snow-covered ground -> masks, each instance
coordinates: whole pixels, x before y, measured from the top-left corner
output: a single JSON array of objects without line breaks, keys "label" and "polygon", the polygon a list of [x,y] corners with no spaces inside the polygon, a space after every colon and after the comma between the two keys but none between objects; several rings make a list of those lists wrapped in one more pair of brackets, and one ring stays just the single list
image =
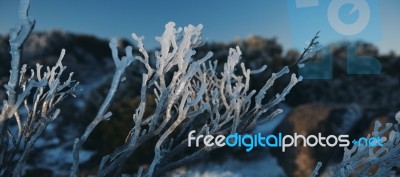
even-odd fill
[{"label": "snow-covered ground", "polygon": [[203,163],[193,166],[188,169],[183,168],[176,170],[169,175],[171,177],[185,176],[190,177],[263,177],[267,176],[272,177],[281,177],[286,176],[282,168],[278,164],[276,158],[269,154],[267,154],[261,158],[249,161],[250,160],[243,161],[231,158],[226,160],[224,163]]}]

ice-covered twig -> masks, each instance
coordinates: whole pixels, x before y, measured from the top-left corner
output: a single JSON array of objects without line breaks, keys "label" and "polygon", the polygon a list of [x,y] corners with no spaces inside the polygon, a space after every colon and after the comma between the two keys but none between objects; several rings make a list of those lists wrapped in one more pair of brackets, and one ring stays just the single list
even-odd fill
[{"label": "ice-covered twig", "polygon": [[[21,55],[21,49],[24,42],[29,35],[32,30],[34,26],[35,21],[31,18],[28,15],[29,4],[29,0],[21,0],[18,13],[20,22],[18,24],[15,28],[11,29],[9,42],[11,50],[10,52],[11,56],[11,64],[10,77],[7,85],[5,85],[8,97],[6,103],[3,107],[2,113],[0,115],[0,131],[3,132],[4,122],[8,118],[8,113],[14,106],[16,99],[17,91],[16,91],[18,83],[19,77]],[[4,139],[4,133],[0,133],[0,139]]]},{"label": "ice-covered twig", "polygon": [[107,111],[118,89],[119,85],[127,67],[131,64],[134,59],[132,55],[132,47],[128,46],[126,49],[127,56],[125,56],[120,59],[118,56],[117,41],[114,39],[112,39],[109,45],[112,51],[112,55],[116,68],[116,70],[112,82],[110,89],[97,114],[93,121],[90,123],[81,137],[76,139],[74,143],[73,152],[73,165],[71,169],[70,177],[76,177],[78,173],[79,167],[79,153],[80,149],[89,136],[97,125],[101,122],[108,119],[112,116],[112,113]]},{"label": "ice-covered twig", "polygon": [[10,52],[12,57],[11,58],[11,63],[10,80],[9,78],[7,93],[10,106],[14,103],[16,98],[16,94],[15,90],[17,86],[19,77],[20,60],[22,55],[20,50],[23,44],[31,32],[34,26],[35,22],[33,19],[28,16],[29,0],[20,0],[19,16],[20,22],[14,29],[11,29],[9,42],[11,50]]},{"label": "ice-covered twig", "polygon": [[319,39],[319,35],[320,31],[318,31],[312,39],[311,41],[305,49],[304,47],[304,50],[300,57],[299,58],[296,62],[295,64],[298,65],[303,63],[309,59],[311,57],[315,55],[315,53],[321,49],[321,47],[318,40]]}]

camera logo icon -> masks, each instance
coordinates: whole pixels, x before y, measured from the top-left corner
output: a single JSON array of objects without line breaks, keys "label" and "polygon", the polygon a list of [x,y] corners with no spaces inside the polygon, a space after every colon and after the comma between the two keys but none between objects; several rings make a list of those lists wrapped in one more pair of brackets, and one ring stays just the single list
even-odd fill
[{"label": "camera logo icon", "polygon": [[[331,79],[333,71],[332,62],[333,58],[332,53],[332,48],[336,46],[333,42],[344,40],[362,40],[371,43],[379,42],[381,39],[381,33],[378,0],[288,0],[288,9],[292,35],[292,42],[295,48],[302,49],[310,36],[318,31],[321,31],[320,43],[324,46],[321,50],[322,61],[312,61],[305,63],[305,67],[299,68],[299,73],[306,79]],[[371,56],[358,56],[357,51],[357,46],[351,43],[347,46],[347,74],[380,74],[381,70],[381,64],[377,59]]]}]

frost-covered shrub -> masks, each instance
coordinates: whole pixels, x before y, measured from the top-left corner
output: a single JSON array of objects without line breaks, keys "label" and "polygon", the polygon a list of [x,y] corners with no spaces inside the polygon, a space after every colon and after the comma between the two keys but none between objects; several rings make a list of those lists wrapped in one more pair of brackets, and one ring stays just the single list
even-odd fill
[{"label": "frost-covered shrub", "polygon": [[[111,40],[110,45],[112,55],[116,68],[108,94],[99,109],[96,116],[86,129],[82,136],[75,140],[73,148],[73,162],[70,177],[77,176],[79,172],[80,150],[89,136],[99,123],[113,117],[109,110],[121,81],[129,82],[124,76],[126,68],[133,64],[142,65],[146,68],[142,76],[141,92],[139,106],[133,112],[132,120],[134,124],[123,145],[114,150],[111,154],[104,156],[99,165],[97,176],[120,175],[125,163],[142,144],[153,139],[157,140],[154,150],[154,158],[147,168],[140,168],[137,176],[158,176],[170,170],[187,164],[202,157],[217,147],[203,147],[191,149],[190,153],[182,155],[183,151],[187,149],[187,133],[192,130],[196,130],[197,135],[226,135],[231,133],[248,131],[261,121],[268,120],[283,111],[274,107],[283,100],[293,86],[301,80],[286,67],[273,74],[260,90],[249,90],[250,74],[261,74],[268,66],[263,66],[257,70],[250,70],[240,61],[242,52],[239,47],[229,49],[229,55],[221,73],[216,68],[218,63],[209,60],[214,55],[210,52],[201,58],[194,58],[196,53],[195,49],[203,44],[201,36],[202,25],[195,26],[189,25],[183,28],[175,28],[175,23],[170,22],[166,24],[164,33],[155,39],[161,44],[161,49],[155,53],[155,62],[151,61],[150,56],[144,48],[142,38],[132,33],[132,37],[137,43],[141,56],[133,56],[131,45],[126,48],[126,56],[119,57],[116,40]],[[61,81],[66,67],[61,63],[66,51],[62,50],[59,60],[55,66],[42,69],[41,65],[37,63],[36,70],[27,71],[26,65],[20,67],[21,48],[34,26],[34,21],[28,17],[29,0],[21,0],[20,13],[21,24],[11,32],[10,41],[12,59],[9,83],[5,85],[7,92],[7,98],[3,104],[0,119],[0,138],[1,142],[0,153],[0,176],[21,176],[26,162],[36,141],[48,124],[58,117],[60,110],[55,107],[67,96],[73,94],[77,83],[72,80],[72,72],[66,81]],[[273,86],[276,80],[290,73],[289,82],[272,99],[264,99],[267,91]],[[156,108],[149,116],[145,116],[147,109],[147,94],[155,95]],[[10,128],[13,122],[17,125],[17,130]],[[300,58],[299,62],[306,61]]]},{"label": "frost-covered shrub", "polygon": [[[65,98],[73,93],[78,83],[72,80],[73,73],[64,74],[66,67],[62,65],[62,60],[65,54],[65,50],[62,50],[56,66],[43,68],[41,64],[37,64],[35,69],[28,70],[27,64],[20,67],[21,52],[22,46],[32,30],[35,22],[28,15],[29,1],[21,1],[19,14],[20,22],[11,32],[9,41],[11,50],[10,52],[12,57],[11,64],[10,77],[8,83],[4,85],[6,91],[7,97],[3,102],[0,117],[0,176],[21,176],[35,143],[38,139],[49,123],[53,122],[58,116],[60,111],[56,106]],[[68,78],[65,80],[60,78]]]},{"label": "frost-covered shrub", "polygon": [[387,123],[383,128],[381,123],[376,120],[374,130],[368,137],[384,137],[385,141],[382,146],[378,146],[374,147],[371,146],[367,147],[364,145],[358,146],[354,145],[351,149],[346,148],[344,153],[343,160],[339,166],[338,166],[334,176],[346,177],[351,175],[360,176],[395,176],[396,174],[393,167],[400,167],[400,132],[399,128],[400,118],[400,112],[396,116],[397,124]]},{"label": "frost-covered shrub", "polygon": [[[240,63],[241,53],[239,47],[230,49],[227,61],[222,72],[216,72],[217,62],[208,61],[212,56],[211,52],[199,59],[192,58],[196,53],[194,49],[202,44],[201,35],[202,25],[194,26],[190,25],[184,28],[175,28],[174,22],[169,22],[165,27],[163,35],[157,38],[162,48],[155,53],[156,61],[152,64],[142,42],[143,38],[133,34],[133,38],[137,43],[142,56],[132,56],[132,47],[126,47],[126,56],[119,59],[115,41],[111,41],[110,45],[117,68],[110,91],[94,121],[89,125],[82,137],[75,142],[75,156],[76,160],[71,176],[77,175],[79,150],[94,128],[100,122],[113,116],[107,110],[122,78],[122,74],[131,62],[142,63],[148,71],[143,74],[140,103],[133,116],[133,120],[135,124],[127,138],[126,143],[110,154],[104,157],[98,169],[98,175],[103,176],[109,174],[119,174],[125,162],[139,146],[153,138],[158,137],[154,151],[155,155],[152,162],[148,168],[139,170],[139,176],[150,176],[159,175],[172,169],[182,166],[203,156],[217,147],[195,149],[192,153],[184,157],[179,157],[180,153],[187,148],[187,134],[190,130],[194,130],[203,135],[210,134],[214,135],[248,131],[261,121],[263,113],[270,111],[270,116],[266,116],[266,120],[278,114],[281,110],[270,110],[284,99],[294,85],[301,80],[292,73],[289,84],[274,98],[270,100],[263,100],[267,90],[272,87],[275,81],[282,76],[289,73],[288,67],[284,67],[281,71],[272,75],[263,88],[257,91],[249,89],[250,75],[260,73],[265,70],[266,66],[256,71],[252,71],[246,68],[244,64]],[[145,117],[147,94],[154,94],[157,105],[154,112],[149,116]]]},{"label": "frost-covered shrub", "polygon": [[[367,138],[380,137],[385,141],[381,144],[384,146],[367,146],[360,142],[360,146],[354,145],[350,148],[345,148],[342,162],[338,165],[334,171],[333,176],[338,177],[346,177],[350,176],[363,177],[367,176],[376,177],[383,177],[396,176],[396,167],[400,167],[400,111],[395,117],[397,122],[396,124],[386,123],[384,127],[379,121],[375,121],[375,126],[373,132],[367,136]],[[321,167],[321,163],[319,163],[316,169],[311,176],[316,176],[319,168]]]}]

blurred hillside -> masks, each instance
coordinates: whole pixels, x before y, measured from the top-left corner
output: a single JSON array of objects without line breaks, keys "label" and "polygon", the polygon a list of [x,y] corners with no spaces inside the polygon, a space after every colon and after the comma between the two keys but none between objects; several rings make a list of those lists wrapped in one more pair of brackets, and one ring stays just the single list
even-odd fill
[{"label": "blurred hillside", "polygon": [[[277,131],[292,132],[296,130],[294,125],[301,124],[305,117],[316,114],[321,124],[301,126],[304,132],[313,132],[322,127],[326,133],[346,133],[353,132],[355,126],[361,130],[365,130],[369,128],[371,122],[380,116],[389,115],[400,109],[400,57],[393,54],[382,56],[374,45],[362,42],[353,42],[357,47],[358,55],[368,55],[379,59],[382,64],[382,73],[378,75],[347,75],[346,70],[346,46],[349,42],[342,42],[334,45],[333,50],[333,67],[334,72],[332,80],[305,80],[296,86],[286,99],[285,104],[294,109],[278,127]],[[30,69],[34,69],[36,62],[45,65],[54,65],[59,56],[61,49],[65,48],[67,52],[63,62],[69,70],[75,73],[75,80],[80,82],[79,91],[76,98],[69,98],[62,106],[62,116],[53,127],[49,127],[46,134],[37,148],[36,155],[30,161],[32,175],[49,176],[60,174],[69,170],[69,166],[73,139],[81,134],[84,128],[94,116],[107,90],[114,71],[114,66],[107,40],[85,35],[67,33],[59,31],[49,31],[31,34],[24,46],[22,63],[27,63]],[[105,154],[122,144],[133,123],[131,117],[139,101],[137,97],[140,91],[141,75],[145,69],[140,63],[134,63],[127,73],[126,80],[121,86],[116,98],[116,102],[112,106],[113,118],[109,122],[103,123],[95,130],[85,147],[88,156],[81,161],[86,161],[84,171],[88,173],[95,168],[99,161],[101,154]],[[264,39],[253,35],[247,39],[228,43],[208,43],[197,49],[197,56],[204,56],[209,50],[214,52],[213,59],[225,63],[229,48],[239,45],[243,53],[243,61],[248,68],[257,69],[264,65],[268,65],[268,71],[258,75],[252,75],[251,88],[259,88],[265,83],[272,71],[276,71],[287,65],[292,65],[300,55],[299,51],[289,50],[284,54],[284,46],[280,45],[278,39]],[[10,57],[7,36],[0,36],[0,86],[7,82]],[[287,175],[291,175],[295,165],[284,163],[297,158],[300,153],[295,151],[285,156],[276,152],[280,163]],[[144,164],[149,162],[153,153],[142,149],[129,163],[136,168],[138,164]],[[353,117],[349,118],[347,113],[352,111],[355,104],[360,114],[357,119]],[[134,45],[128,40],[118,40],[123,54],[123,46]],[[5,92],[1,86],[0,99],[4,98]],[[354,135],[361,135],[366,131],[357,131]],[[332,157],[327,157],[324,161],[329,162]],[[323,114],[312,112],[323,110]],[[314,154],[307,157],[317,159]],[[299,115],[294,111],[299,111],[304,114]],[[364,120],[364,124],[359,124],[359,120]],[[341,132],[333,131],[342,128]],[[153,100],[150,94],[148,100]],[[153,101],[148,105],[155,105]],[[126,171],[136,170],[131,168]]]}]

